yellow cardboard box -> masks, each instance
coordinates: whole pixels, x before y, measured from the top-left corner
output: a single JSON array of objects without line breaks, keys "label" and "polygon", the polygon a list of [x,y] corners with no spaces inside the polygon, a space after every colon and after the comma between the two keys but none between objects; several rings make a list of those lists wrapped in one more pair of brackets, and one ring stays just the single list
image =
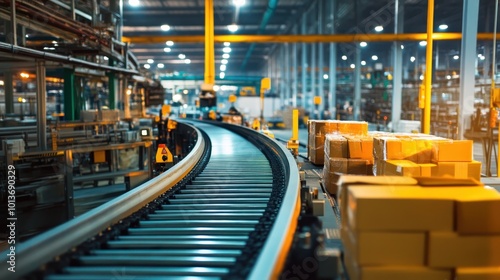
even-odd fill
[{"label": "yellow cardboard box", "polygon": [[384,171],[384,175],[396,175],[403,176],[416,177],[421,176],[421,168],[418,164],[408,160],[386,160],[385,163]]},{"label": "yellow cardboard box", "polygon": [[387,265],[409,265],[424,266],[425,258],[426,236],[426,232],[383,232],[361,231],[353,232],[347,229],[343,228],[341,232],[344,249],[349,251],[349,255],[353,258],[358,265],[364,266]]},{"label": "yellow cardboard box", "polygon": [[391,188],[385,187],[375,187],[349,186],[348,193],[347,224],[351,230],[384,231],[452,231],[454,228],[454,202],[453,198],[447,198],[441,193],[434,193],[426,190],[438,189],[436,188],[406,187]]},{"label": "yellow cardboard box", "polygon": [[449,140],[447,141],[435,141],[433,149],[433,162],[469,162],[473,160],[473,140]]},{"label": "yellow cardboard box", "polygon": [[443,177],[464,178],[473,178],[480,181],[481,175],[481,162],[477,161],[470,161],[468,162],[437,162],[436,166],[431,168],[431,175],[437,177]]},{"label": "yellow cardboard box", "polygon": [[338,131],[340,134],[347,135],[355,135],[364,136],[368,134],[368,124],[367,122],[359,121],[339,121],[338,124]]},{"label": "yellow cardboard box", "polygon": [[435,168],[436,166],[436,164],[432,163],[420,163],[418,164],[420,167],[420,176],[425,177],[431,177],[432,175],[432,168]]},{"label": "yellow cardboard box", "polygon": [[460,234],[500,234],[500,193],[493,189],[481,188],[477,188],[477,193],[457,198],[456,205],[456,220],[457,232]]},{"label": "yellow cardboard box", "polygon": [[500,235],[459,235],[454,232],[430,232],[428,238],[428,256],[427,258],[429,267],[438,268],[471,267],[500,266]]},{"label": "yellow cardboard box", "polygon": [[500,279],[500,266],[496,267],[460,267],[455,270],[455,280],[496,280]]},{"label": "yellow cardboard box", "polygon": [[349,158],[348,157],[348,143],[347,139],[343,136],[342,135],[333,133],[334,134],[327,134],[325,138],[325,155],[329,157]]}]

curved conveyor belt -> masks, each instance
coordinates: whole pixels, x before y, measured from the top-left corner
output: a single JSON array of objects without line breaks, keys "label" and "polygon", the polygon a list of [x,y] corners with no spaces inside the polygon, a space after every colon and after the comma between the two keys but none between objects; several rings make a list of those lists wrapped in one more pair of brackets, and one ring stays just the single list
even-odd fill
[{"label": "curved conveyor belt", "polygon": [[49,279],[145,279],[186,278],[267,279],[276,277],[283,263],[290,245],[300,207],[298,171],[293,158],[287,150],[273,140],[246,128],[222,124],[215,125],[195,122],[197,134],[206,136],[200,138],[191,154],[172,169],[126,194],[65,224],[25,242],[17,247],[16,262],[16,274],[9,273],[4,266],[6,260],[2,259],[1,279],[12,279],[31,270],[30,277]]}]

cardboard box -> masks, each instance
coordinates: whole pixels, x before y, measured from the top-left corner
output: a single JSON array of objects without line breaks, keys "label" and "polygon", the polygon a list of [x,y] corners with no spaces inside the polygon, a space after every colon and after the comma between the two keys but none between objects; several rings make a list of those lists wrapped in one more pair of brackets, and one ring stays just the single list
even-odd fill
[{"label": "cardboard box", "polygon": [[323,184],[325,188],[328,192],[336,197],[337,197],[338,191],[339,190],[337,182],[341,175],[342,174],[334,172],[330,172],[326,169],[323,169]]},{"label": "cardboard box", "polygon": [[473,160],[473,140],[449,140],[447,141],[435,141],[433,148],[433,156],[432,160],[435,162],[469,162]]},{"label": "cardboard box", "polygon": [[368,133],[368,124],[367,122],[357,121],[339,121],[338,124],[338,131],[340,134],[347,135],[351,135],[366,136]]},{"label": "cardboard box", "polygon": [[481,174],[481,162],[477,161],[470,161],[468,162],[437,162],[435,167],[431,167],[431,175],[437,177],[442,177],[465,178],[472,178],[480,182]]},{"label": "cardboard box", "polygon": [[324,156],[325,158],[324,149],[324,135],[310,135],[309,140],[309,160],[314,164],[319,165],[323,165],[324,163]]},{"label": "cardboard box", "polygon": [[455,271],[455,280],[496,280],[500,279],[500,266],[496,267],[471,267],[457,268]]},{"label": "cardboard box", "polygon": [[381,232],[359,231],[353,232],[343,228],[341,232],[342,239],[345,250],[349,251],[349,254],[358,265],[363,266],[386,265],[410,265],[423,266],[425,261],[426,236],[426,232]]},{"label": "cardboard box", "polygon": [[338,131],[338,121],[334,120],[309,120],[308,123],[308,134],[311,135],[324,135],[329,133],[333,133]]},{"label": "cardboard box", "polygon": [[374,159],[373,154],[373,138],[369,137],[363,137],[345,136],[348,141],[348,157],[355,159],[364,159],[369,161],[369,163],[373,163]]},{"label": "cardboard box", "polygon": [[477,189],[477,193],[459,198],[457,198],[456,205],[456,231],[460,234],[500,234],[500,193],[494,189],[478,188],[474,188]]},{"label": "cardboard box", "polygon": [[428,256],[427,258],[429,267],[438,268],[469,267],[494,266],[500,266],[500,235],[459,235],[453,232],[430,232],[428,238]]},{"label": "cardboard box", "polygon": [[435,188],[405,187],[392,188],[388,187],[377,187],[349,186],[348,193],[347,224],[351,230],[384,231],[452,231],[454,228],[454,202],[453,198],[447,198],[441,193],[434,193],[426,190],[437,189]]},{"label": "cardboard box", "polygon": [[432,168],[435,168],[436,166],[436,164],[430,163],[418,163],[418,164],[420,167],[420,176],[425,177],[431,177],[432,175]]},{"label": "cardboard box", "polygon": [[418,164],[408,160],[386,160],[385,163],[384,171],[384,175],[394,175],[414,177],[421,176],[421,168]]},{"label": "cardboard box", "polygon": [[375,159],[390,160],[410,160],[416,162],[417,160],[417,156],[416,143],[413,139],[409,138],[399,138],[391,136],[389,137],[385,137],[375,138],[373,143],[374,147],[374,155]]},{"label": "cardboard box", "polygon": [[325,154],[329,157],[348,158],[348,143],[346,138],[339,134],[327,134],[325,138]]}]

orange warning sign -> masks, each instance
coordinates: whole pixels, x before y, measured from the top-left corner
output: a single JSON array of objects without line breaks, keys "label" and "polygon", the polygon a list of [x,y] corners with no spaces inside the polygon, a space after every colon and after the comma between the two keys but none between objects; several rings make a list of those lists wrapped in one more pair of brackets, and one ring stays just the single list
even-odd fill
[{"label": "orange warning sign", "polygon": [[167,154],[168,153],[166,148],[163,148],[161,153],[163,154]]}]

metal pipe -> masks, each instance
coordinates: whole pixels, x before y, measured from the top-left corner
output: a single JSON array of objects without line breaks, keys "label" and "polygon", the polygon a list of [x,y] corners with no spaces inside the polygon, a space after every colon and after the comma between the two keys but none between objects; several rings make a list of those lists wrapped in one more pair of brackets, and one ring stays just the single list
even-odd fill
[{"label": "metal pipe", "polygon": [[92,20],[92,16],[74,8],[73,5],[75,1],[76,0],[72,0],[72,5],[70,6],[58,0],[50,0],[50,2],[55,4],[61,7],[71,11],[75,16],[73,16],[73,19],[76,19],[76,14],[88,20]]},{"label": "metal pipe", "polygon": [[430,134],[431,103],[432,85],[432,68],[433,36],[434,14],[434,0],[428,0],[427,26],[427,32],[426,59],[425,84],[425,92],[424,109],[422,123],[422,132],[426,134]]},{"label": "metal pipe", "polygon": [[206,84],[213,85],[215,81],[215,70],[214,47],[214,19],[213,0],[205,0],[205,34],[204,38],[205,48],[205,74],[204,81]]},{"label": "metal pipe", "polygon": [[[301,57],[302,57],[301,61],[302,77],[301,75],[302,81],[302,96],[301,105],[303,108],[307,108],[306,96],[307,90],[307,47],[306,43],[302,43],[301,53]],[[306,35],[307,31],[306,28],[307,14],[302,15],[301,30],[302,35]]]},{"label": "metal pipe", "polygon": [[37,59],[44,59],[50,61],[58,62],[81,66],[90,68],[95,69],[107,71],[112,71],[134,75],[138,75],[140,73],[138,71],[103,65],[90,62],[83,60],[51,53],[26,48],[0,42],[0,52],[4,52],[11,53],[21,56],[25,56]]},{"label": "metal pipe", "polygon": [[71,9],[72,19],[75,20],[76,20],[76,5],[75,0],[71,0]]},{"label": "metal pipe", "polygon": [[[256,34],[260,34],[264,31],[276,8],[279,0],[269,0],[267,8],[264,14],[258,30]],[[255,43],[252,43],[249,47],[244,59],[242,63],[242,67],[240,68],[244,69],[246,66],[248,62],[255,47]]]},{"label": "metal pipe", "polygon": [[94,26],[94,27],[99,25],[100,19],[99,21],[100,8],[98,3],[97,0],[92,0],[92,26]]},{"label": "metal pipe", "polygon": [[46,75],[46,71],[45,66],[43,61],[36,61],[36,70],[37,92],[37,121],[38,147],[41,152],[47,150],[46,127],[46,81],[45,77]]},{"label": "metal pipe", "polygon": [[11,10],[11,32],[12,44],[17,46],[17,21],[16,16],[17,18],[16,11],[16,0],[11,0],[10,6]]},{"label": "metal pipe", "polygon": [[[318,116],[321,116],[321,113],[324,109],[325,96],[324,95],[324,77],[323,79],[324,73],[324,47],[323,43],[318,43],[318,90],[317,95],[320,96],[322,104],[318,105],[319,109]],[[318,21],[318,32],[321,36],[323,34],[324,18],[324,12],[323,1],[318,1],[318,7],[317,11]]]}]

